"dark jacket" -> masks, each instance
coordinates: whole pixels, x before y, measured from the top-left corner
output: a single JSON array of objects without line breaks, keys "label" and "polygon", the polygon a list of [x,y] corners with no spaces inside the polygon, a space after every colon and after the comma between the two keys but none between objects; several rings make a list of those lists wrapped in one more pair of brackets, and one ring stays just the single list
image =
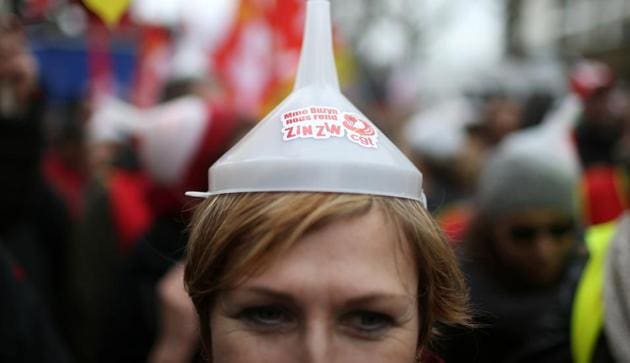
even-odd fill
[{"label": "dark jacket", "polygon": [[42,305],[35,290],[28,283],[24,270],[11,258],[6,250],[0,245],[0,297],[0,357],[0,362],[27,363],[45,362],[52,363],[61,363],[69,361],[67,353],[59,337],[53,328],[46,307]]},{"label": "dark jacket", "polygon": [[584,261],[581,257],[575,256],[571,261],[560,282],[554,286],[542,289],[532,289],[516,288],[501,281],[496,274],[489,273],[481,264],[468,260],[461,263],[465,275],[470,288],[471,303],[477,328],[468,330],[458,329],[447,330],[438,345],[438,351],[447,363],[465,362],[469,363],[476,362],[511,363],[540,362],[559,363],[572,361],[570,343],[570,325],[572,300]]},{"label": "dark jacket", "polygon": [[138,243],[134,252],[124,266],[111,309],[111,313],[103,342],[101,361],[106,362],[145,362],[159,331],[159,316],[158,311],[159,305],[156,288],[159,281],[174,264],[183,257],[187,236],[184,232],[185,225],[181,217],[164,216],[156,220],[154,226],[144,238]]}]

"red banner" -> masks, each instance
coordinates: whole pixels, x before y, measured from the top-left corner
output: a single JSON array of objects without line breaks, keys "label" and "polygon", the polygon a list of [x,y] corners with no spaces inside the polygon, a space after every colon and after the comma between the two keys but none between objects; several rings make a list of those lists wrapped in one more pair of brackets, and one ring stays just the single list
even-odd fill
[{"label": "red banner", "polygon": [[297,67],[301,45],[305,10],[305,0],[241,0],[235,21],[227,36],[213,55],[216,73],[225,88],[233,107],[242,114],[259,119],[268,109],[268,105],[274,104],[288,93]]}]

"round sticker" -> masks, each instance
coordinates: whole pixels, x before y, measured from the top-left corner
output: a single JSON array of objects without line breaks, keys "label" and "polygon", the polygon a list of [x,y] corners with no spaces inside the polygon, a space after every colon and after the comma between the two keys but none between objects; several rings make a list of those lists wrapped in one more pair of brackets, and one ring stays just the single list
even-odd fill
[{"label": "round sticker", "polygon": [[345,114],[344,117],[343,126],[350,131],[363,136],[371,136],[375,135],[376,131],[369,123],[354,116],[349,114]]}]

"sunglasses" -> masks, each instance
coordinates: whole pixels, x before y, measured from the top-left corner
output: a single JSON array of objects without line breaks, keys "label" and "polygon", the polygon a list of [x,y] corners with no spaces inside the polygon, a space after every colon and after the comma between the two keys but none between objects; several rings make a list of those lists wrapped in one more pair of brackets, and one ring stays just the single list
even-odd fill
[{"label": "sunglasses", "polygon": [[542,225],[538,226],[534,225],[519,225],[519,224],[509,227],[508,232],[511,239],[517,241],[531,241],[537,239],[541,234],[545,234],[557,240],[564,238],[574,232],[575,228],[574,223],[553,223],[548,225]]}]

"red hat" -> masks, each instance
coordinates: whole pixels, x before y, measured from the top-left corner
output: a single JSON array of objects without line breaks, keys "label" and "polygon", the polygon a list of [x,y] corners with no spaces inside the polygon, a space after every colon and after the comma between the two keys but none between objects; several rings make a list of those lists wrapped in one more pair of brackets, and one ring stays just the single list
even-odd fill
[{"label": "red hat", "polygon": [[585,101],[592,97],[597,91],[612,87],[615,81],[615,77],[613,72],[609,66],[601,62],[588,60],[582,60],[572,69],[570,76],[570,84],[572,91],[578,95],[582,101]]}]

